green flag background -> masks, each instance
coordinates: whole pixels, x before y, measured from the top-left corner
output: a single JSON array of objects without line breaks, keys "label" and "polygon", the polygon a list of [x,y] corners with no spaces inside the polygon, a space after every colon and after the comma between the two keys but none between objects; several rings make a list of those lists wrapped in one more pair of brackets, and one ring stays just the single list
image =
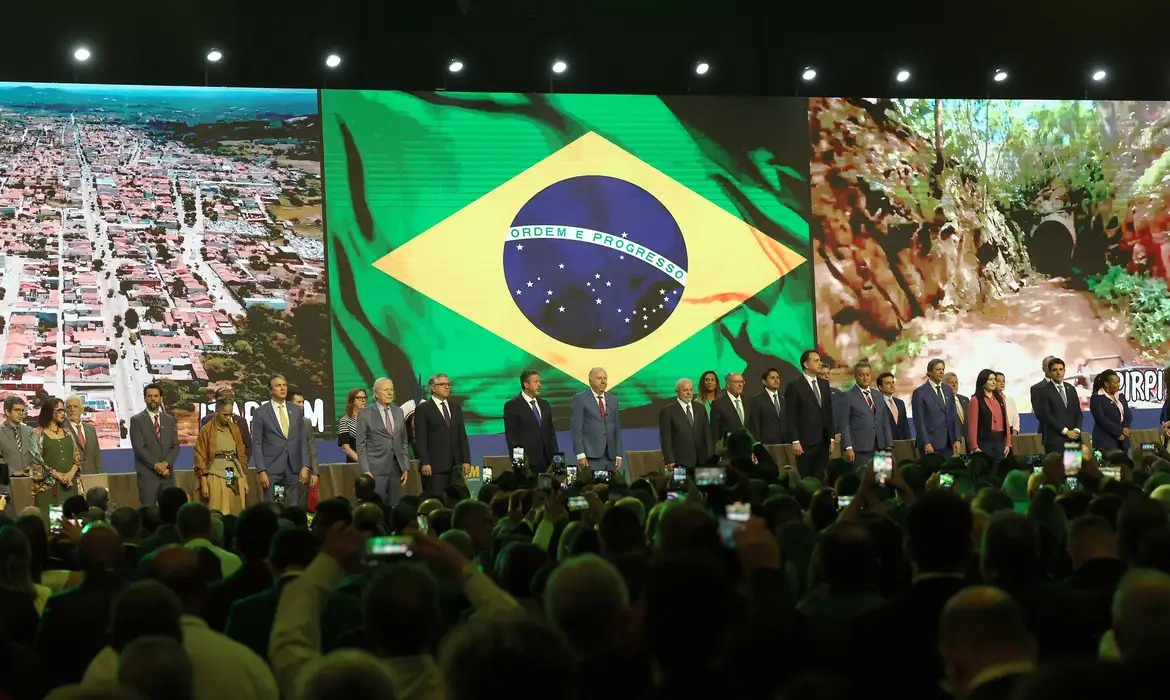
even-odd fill
[{"label": "green flag background", "polygon": [[[567,375],[372,267],[380,258],[591,130],[808,259],[808,101],[794,98],[760,98],[366,92],[322,91],[322,111],[327,242],[335,396],[339,411],[350,388],[367,385],[383,374],[395,380],[397,403],[421,396],[419,384],[434,372],[449,373],[472,433],[500,433],[502,404],[519,391],[518,375],[525,367],[539,370],[559,428],[566,428],[570,396],[585,388],[585,378]],[[765,367],[777,366],[788,380],[801,351],[813,345],[812,264],[807,261],[729,313],[666,352],[616,387],[625,429],[654,425],[657,401],[672,396],[676,379],[686,376],[696,380],[704,370],[745,372],[752,394]],[[445,274],[442,258],[427,261],[434,276]],[[724,270],[730,279],[736,274],[737,260],[728,258]],[[470,293],[467,304],[485,303]]]}]

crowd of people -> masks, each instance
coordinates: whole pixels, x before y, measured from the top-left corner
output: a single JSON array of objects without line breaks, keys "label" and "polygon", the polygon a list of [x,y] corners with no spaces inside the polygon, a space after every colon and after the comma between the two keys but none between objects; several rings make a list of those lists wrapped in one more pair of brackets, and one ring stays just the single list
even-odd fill
[{"label": "crowd of people", "polygon": [[764,447],[742,430],[730,437],[715,473],[682,466],[631,483],[570,483],[559,473],[508,472],[473,495],[454,483],[436,497],[403,496],[392,507],[379,496],[375,475],[360,475],[353,499],[323,500],[312,515],[294,504],[258,503],[235,515],[213,511],[175,487],[163,489],[157,506],[112,509],[100,488],[68,499],[69,517],[60,535],[49,535],[35,506],[0,526],[0,698],[217,698],[479,699],[497,697],[515,687],[553,698],[848,698],[874,692],[878,683],[905,697],[1010,698],[1146,697],[1161,691],[1161,663],[1170,649],[1170,454],[1160,450],[1135,460],[1116,450],[1098,458],[1086,447],[1078,470],[1070,472],[1063,452],[1028,461],[931,455],[899,464],[886,476],[844,460],[831,460],[820,478],[776,468]]}]

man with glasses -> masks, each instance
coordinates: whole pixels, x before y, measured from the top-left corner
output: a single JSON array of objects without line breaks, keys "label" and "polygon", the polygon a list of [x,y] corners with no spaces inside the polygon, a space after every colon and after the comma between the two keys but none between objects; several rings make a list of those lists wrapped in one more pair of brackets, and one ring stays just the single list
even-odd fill
[{"label": "man with glasses", "polygon": [[4,401],[5,420],[0,427],[0,490],[5,506],[2,510],[11,510],[10,476],[23,476],[27,468],[34,460],[30,447],[36,438],[33,428],[24,423],[27,407],[25,401],[18,396],[9,396]]},{"label": "man with glasses", "polygon": [[462,477],[462,470],[470,467],[470,453],[467,433],[461,408],[451,401],[452,383],[447,374],[434,374],[428,381],[428,389],[431,394],[430,400],[422,402],[415,410],[416,453],[419,462],[424,496],[441,497],[453,478],[453,472],[458,468]]}]

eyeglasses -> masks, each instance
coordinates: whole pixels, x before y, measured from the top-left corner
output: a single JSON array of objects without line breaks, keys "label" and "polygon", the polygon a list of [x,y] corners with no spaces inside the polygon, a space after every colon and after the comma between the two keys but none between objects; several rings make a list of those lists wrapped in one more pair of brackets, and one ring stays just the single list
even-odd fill
[{"label": "eyeglasses", "polygon": [[354,401],[360,400],[364,401],[368,399],[366,395],[358,395],[354,397]]},{"label": "eyeglasses", "polygon": [[435,386],[451,388],[454,385],[450,382],[439,382],[441,383],[436,383]]}]

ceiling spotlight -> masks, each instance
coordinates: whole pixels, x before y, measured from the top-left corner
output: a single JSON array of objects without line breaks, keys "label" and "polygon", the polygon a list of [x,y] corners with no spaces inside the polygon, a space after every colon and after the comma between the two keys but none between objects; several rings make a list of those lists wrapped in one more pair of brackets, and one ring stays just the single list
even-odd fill
[{"label": "ceiling spotlight", "polygon": [[85,62],[89,60],[92,54],[88,48],[80,47],[74,51],[73,56],[76,62]]},{"label": "ceiling spotlight", "polygon": [[710,69],[709,63],[705,62],[699,62],[695,67],[695,73],[701,76],[707,74]]},{"label": "ceiling spotlight", "polygon": [[1103,69],[1096,69],[1091,76],[1092,80],[1098,82],[1103,81],[1107,76],[1107,72]]},{"label": "ceiling spotlight", "polygon": [[1005,81],[1009,77],[1006,71],[1002,69],[997,69],[992,77],[995,82],[1001,82]]},{"label": "ceiling spotlight", "polygon": [[452,59],[449,64],[448,69],[450,73],[458,73],[462,71],[464,67],[464,63],[458,59]]},{"label": "ceiling spotlight", "polygon": [[208,62],[214,63],[218,62],[223,59],[223,54],[218,50],[213,49],[207,54],[206,58]]},{"label": "ceiling spotlight", "polygon": [[331,54],[326,57],[325,62],[326,67],[333,69],[339,67],[342,61],[341,57],[336,54]]},{"label": "ceiling spotlight", "polygon": [[562,74],[568,70],[568,64],[564,60],[558,59],[552,63],[551,69],[554,73],[558,74]]},{"label": "ceiling spotlight", "polygon": [[911,72],[905,69],[900,69],[896,74],[895,78],[897,82],[905,82],[909,80],[911,76]]},{"label": "ceiling spotlight", "polygon": [[801,78],[805,81],[811,81],[815,79],[817,75],[817,71],[810,66],[804,68]]}]

